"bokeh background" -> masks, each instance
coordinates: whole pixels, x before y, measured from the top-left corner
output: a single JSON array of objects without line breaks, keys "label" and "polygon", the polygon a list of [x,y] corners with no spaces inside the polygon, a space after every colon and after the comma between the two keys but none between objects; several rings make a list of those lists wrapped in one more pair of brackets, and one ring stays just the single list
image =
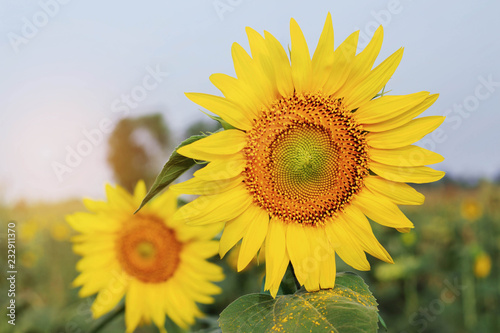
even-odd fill
[{"label": "bokeh background", "polygon": [[[355,30],[360,30],[360,50],[366,45],[378,25],[384,25],[384,42],[377,64],[403,45],[405,49],[404,59],[386,88],[394,95],[423,91],[440,94],[440,99],[423,115],[447,115],[446,122],[418,144],[447,158],[435,168],[448,172],[446,177],[435,184],[417,187],[427,198],[424,206],[402,208],[417,227],[408,235],[377,226],[374,231],[396,260],[394,266],[371,260],[373,270],[362,274],[378,301],[389,332],[500,332],[500,254],[500,130],[500,78],[499,1],[478,1],[474,2],[390,0],[386,1],[286,1],[240,0],[146,1],[6,0],[0,1],[0,157],[0,229],[2,276],[6,275],[7,223],[16,222],[17,312],[15,328],[7,324],[5,313],[8,300],[6,278],[0,279],[2,317],[0,327],[1,332],[86,332],[95,324],[88,312],[92,299],[79,299],[70,282],[78,275],[73,266],[79,258],[72,253],[69,239],[73,234],[63,216],[82,209],[81,197],[104,198],[104,183],[118,183],[130,189],[139,178],[151,183],[176,145],[189,135],[217,130],[217,126],[183,95],[188,91],[219,94],[207,77],[218,72],[234,75],[230,49],[234,41],[249,50],[244,27],[270,31],[283,45],[289,45],[289,20],[293,16],[302,27],[310,48],[315,49],[327,12],[333,15],[336,46]],[[236,253],[231,253],[222,263],[229,278],[221,284],[227,291],[205,310],[210,316],[197,323],[195,330],[211,331],[219,312],[240,295],[260,291],[264,266],[255,265],[239,276],[233,270]],[[124,331],[123,318],[118,317],[103,332]],[[144,327],[139,332],[155,332],[156,328]],[[352,270],[339,262],[339,269]]]}]

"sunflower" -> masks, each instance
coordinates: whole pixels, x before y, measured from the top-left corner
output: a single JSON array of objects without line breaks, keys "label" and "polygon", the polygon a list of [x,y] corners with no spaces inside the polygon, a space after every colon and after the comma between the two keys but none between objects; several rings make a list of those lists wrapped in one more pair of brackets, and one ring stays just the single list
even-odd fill
[{"label": "sunflower", "polygon": [[221,289],[211,282],[223,280],[224,276],[220,267],[205,260],[217,253],[219,243],[210,239],[222,229],[220,225],[205,227],[191,227],[175,221],[172,217],[177,207],[177,199],[173,191],[166,191],[136,214],[132,214],[146,194],[144,182],[139,182],[132,196],[121,187],[106,186],[107,202],[85,199],[84,204],[90,212],[78,212],[67,217],[68,223],[77,231],[81,233],[73,238],[73,251],[83,257],[77,264],[77,270],[81,272],[72,285],[82,287],[79,292],[80,297],[86,297],[98,293],[91,307],[93,318],[97,318],[113,309],[125,295],[125,319],[127,332],[131,332],[140,324],[154,322],[163,333],[166,313],[180,328],[193,324],[196,317],[203,316],[195,302],[204,303],[213,303],[212,295],[220,293]]},{"label": "sunflower", "polygon": [[439,126],[445,117],[433,116],[413,119],[430,106],[438,97],[427,92],[396,96],[378,94],[390,79],[401,59],[404,50],[399,49],[372,70],[383,39],[383,27],[377,29],[371,41],[362,52],[356,54],[359,31],[353,33],[334,50],[332,21],[329,13],[312,60],[303,34],[295,19],[290,19],[291,43],[290,58],[277,40],[265,30],[263,36],[250,28],[246,29],[250,45],[251,57],[238,43],[232,45],[232,55],[237,79],[220,73],[209,78],[225,97],[196,93],[186,94],[189,99],[219,116],[232,127],[180,148],[179,153],[190,158],[209,161],[208,165],[194,173],[194,178],[173,187],[180,192],[201,196],[179,209],[174,218],[196,225],[225,222],[219,250],[221,256],[242,239],[238,263],[239,271],[246,266],[264,243],[266,262],[266,288],[274,297],[290,261],[298,280],[309,291],[334,287],[335,280],[335,252],[348,264],[358,270],[370,270],[365,252],[391,264],[391,257],[375,238],[367,217],[382,225],[408,232],[413,226],[397,205],[421,205],[425,197],[405,183],[424,183],[439,180],[445,173],[424,166],[442,161],[442,156],[412,144]]}]

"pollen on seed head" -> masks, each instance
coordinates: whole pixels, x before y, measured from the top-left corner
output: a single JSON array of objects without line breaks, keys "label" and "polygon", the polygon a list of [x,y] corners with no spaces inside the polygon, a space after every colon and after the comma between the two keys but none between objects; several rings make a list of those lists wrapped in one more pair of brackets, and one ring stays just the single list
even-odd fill
[{"label": "pollen on seed head", "polygon": [[274,103],[272,107],[263,111],[248,134],[248,140],[244,152],[247,161],[244,173],[246,186],[254,198],[254,202],[282,221],[313,224],[323,224],[326,218],[333,216],[346,205],[363,186],[363,179],[368,173],[365,134],[361,126],[356,123],[352,117],[350,110],[346,110],[341,99],[305,94],[281,99]]}]

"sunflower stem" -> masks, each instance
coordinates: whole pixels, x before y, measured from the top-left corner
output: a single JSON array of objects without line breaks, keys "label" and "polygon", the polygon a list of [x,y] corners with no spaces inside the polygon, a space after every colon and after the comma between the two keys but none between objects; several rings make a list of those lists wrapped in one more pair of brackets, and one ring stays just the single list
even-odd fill
[{"label": "sunflower stem", "polygon": [[106,326],[122,313],[124,313],[125,308],[125,304],[123,303],[123,304],[113,312],[105,316],[101,321],[96,323],[94,327],[92,327],[89,331],[89,333],[96,333]]}]

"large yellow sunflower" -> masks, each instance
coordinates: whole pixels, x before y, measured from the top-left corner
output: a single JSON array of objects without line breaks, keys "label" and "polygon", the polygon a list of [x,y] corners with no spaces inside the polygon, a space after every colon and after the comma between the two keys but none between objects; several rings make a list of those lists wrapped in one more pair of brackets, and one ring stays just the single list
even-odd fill
[{"label": "large yellow sunflower", "polygon": [[106,186],[107,202],[88,200],[83,200],[90,213],[79,212],[66,217],[69,224],[81,234],[74,237],[73,252],[83,256],[76,266],[81,273],[74,281],[74,286],[82,286],[78,295],[85,297],[98,293],[91,309],[95,319],[113,309],[125,295],[125,319],[127,332],[131,332],[141,323],[148,323],[152,321],[164,332],[165,313],[177,324],[182,327],[193,324],[195,317],[203,316],[195,303],[213,303],[212,295],[220,293],[221,289],[211,282],[222,280],[224,276],[220,267],[205,260],[217,253],[218,242],[210,239],[222,229],[220,225],[205,227],[191,227],[173,220],[172,216],[177,207],[177,198],[171,190],[160,195],[137,214],[133,214],[146,194],[144,182],[139,182],[132,196],[119,186],[115,187]]},{"label": "large yellow sunflower", "polygon": [[445,174],[425,166],[442,161],[442,156],[412,144],[439,126],[445,118],[436,116],[413,119],[437,100],[437,95],[421,92],[408,95],[375,97],[387,83],[399,64],[404,50],[400,49],[373,69],[383,38],[382,26],[376,31],[371,41],[363,51],[356,55],[359,31],[353,33],[334,50],[332,21],[329,13],[315,53],[311,58],[304,36],[295,20],[291,20],[291,43],[290,60],[280,43],[266,31],[263,36],[247,27],[251,56],[238,44],[233,44],[232,53],[237,79],[220,73],[212,75],[209,80],[226,96],[222,97],[198,93],[187,93],[188,98],[222,118],[234,128],[219,132],[179,149],[178,153],[194,159],[211,161],[208,165],[194,173],[195,178],[174,186],[176,190],[201,196],[179,210],[174,218],[194,224],[226,222],[220,245],[220,256],[242,239],[238,263],[239,271],[246,266],[264,243],[266,260],[266,287],[274,297],[290,260],[298,280],[309,291],[333,287],[335,280],[335,253],[355,269],[366,270],[370,268],[365,252],[387,262],[393,261],[375,237],[366,216],[382,225],[407,231],[414,226],[396,205],[420,205],[425,197],[404,182],[421,183],[436,181]]}]

